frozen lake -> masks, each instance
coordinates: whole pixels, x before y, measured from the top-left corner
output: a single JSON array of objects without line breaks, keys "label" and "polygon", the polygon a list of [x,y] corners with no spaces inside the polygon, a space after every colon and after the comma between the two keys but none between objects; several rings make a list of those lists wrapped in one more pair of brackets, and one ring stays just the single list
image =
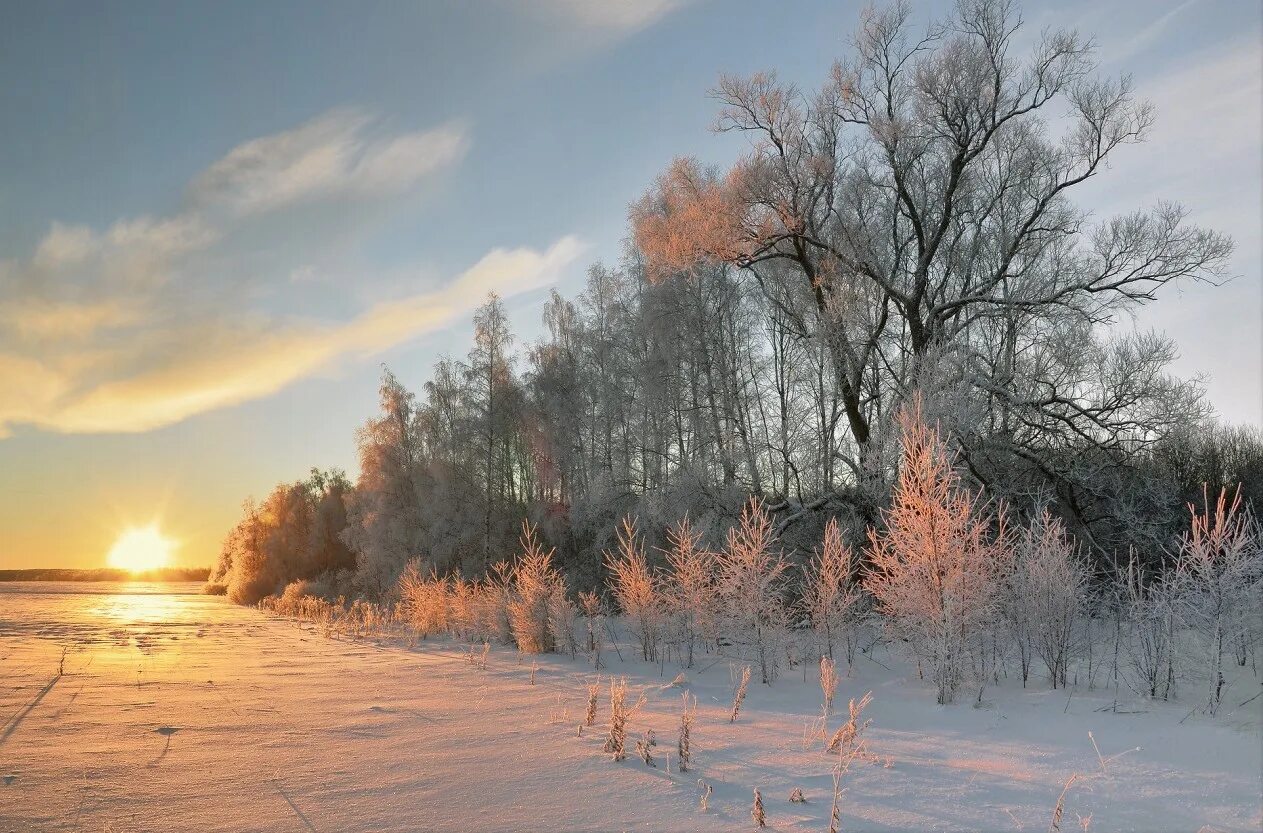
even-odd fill
[{"label": "frozen lake", "polygon": [[[0,584],[0,831],[186,831],[748,830],[751,789],[761,788],[773,830],[826,830],[831,786],[829,761],[807,731],[819,710],[819,688],[793,671],[771,688],[753,685],[737,725],[727,723],[731,662],[710,657],[688,680],[701,705],[693,737],[696,772],[666,772],[666,752],[673,751],[681,687],[669,685],[678,669],[626,662],[609,650],[605,657],[648,701],[632,723],[633,736],[652,727],[659,738],[654,769],[634,757],[617,765],[600,753],[606,698],[596,726],[576,736],[592,671],[581,658],[541,657],[533,686],[530,659],[494,649],[486,671],[473,667],[450,641],[415,647],[333,637],[198,593],[196,585]],[[1068,796],[1062,830],[1074,830],[1091,813],[1090,830],[1259,830],[1262,699],[1213,720],[1189,713],[1186,703],[1144,703],[1130,716],[1098,711],[1108,700],[1104,693],[989,688],[983,708],[934,706],[932,693],[887,654],[881,664],[863,659],[838,693],[842,700],[873,690],[871,749],[890,765],[862,764],[852,773],[843,806],[843,830],[1047,830],[1060,785],[1074,771],[1085,778]],[[698,810],[699,777],[715,789],[708,812]],[[1233,687],[1234,704],[1259,688],[1251,676]],[[1110,761],[1103,771],[1086,734],[1090,729]],[[792,787],[804,789],[806,805],[785,801]]]}]

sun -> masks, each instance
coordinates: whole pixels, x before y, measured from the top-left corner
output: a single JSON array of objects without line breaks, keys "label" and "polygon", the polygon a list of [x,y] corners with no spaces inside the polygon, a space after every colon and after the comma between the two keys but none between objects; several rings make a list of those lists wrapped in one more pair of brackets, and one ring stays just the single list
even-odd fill
[{"label": "sun", "polygon": [[145,527],[133,527],[124,531],[113,545],[107,557],[107,562],[110,567],[123,569],[133,572],[142,572],[169,566],[171,554],[175,546],[174,542],[162,535],[155,523]]}]

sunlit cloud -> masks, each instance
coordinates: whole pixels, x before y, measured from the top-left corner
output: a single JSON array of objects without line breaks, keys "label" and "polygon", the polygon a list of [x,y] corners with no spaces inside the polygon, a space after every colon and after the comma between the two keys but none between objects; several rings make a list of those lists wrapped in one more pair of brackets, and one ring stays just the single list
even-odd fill
[{"label": "sunlit cloud", "polygon": [[55,222],[39,244],[29,264],[27,275],[47,284],[44,290],[54,292],[88,279],[117,286],[145,286],[163,282],[172,263],[181,256],[205,247],[216,239],[218,232],[195,214],[161,219],[142,217],[118,221],[101,234],[88,227]]},{"label": "sunlit cloud", "polygon": [[[7,384],[0,394],[0,432],[22,423],[60,432],[140,432],[173,424],[196,414],[266,396],[337,361],[369,358],[393,346],[446,326],[481,303],[492,290],[507,297],[554,283],[584,248],[574,237],[564,237],[542,252],[526,248],[492,251],[442,288],[379,304],[344,322],[278,319],[256,314],[180,321],[175,327],[141,325],[128,331],[129,348],[115,352],[96,344],[41,360],[0,352],[0,376]],[[95,360],[105,355],[116,359],[104,363]]]},{"label": "sunlit cloud", "polygon": [[[545,249],[495,249],[460,273],[438,281],[430,268],[394,269],[390,277],[428,288],[338,316],[298,317],[259,308],[260,299],[272,299],[276,288],[311,280],[319,268],[304,260],[265,275],[242,274],[243,254],[234,249],[234,233],[260,211],[280,212],[311,200],[363,200],[400,194],[429,174],[459,161],[467,142],[463,126],[449,125],[418,133],[385,136],[373,132],[371,118],[342,109],[291,130],[241,144],[192,181],[184,210],[172,216],[121,219],[102,230],[54,222],[27,258],[0,262],[0,438],[20,425],[61,432],[140,432],[176,423],[197,414],[270,395],[297,380],[343,362],[361,360],[448,325],[477,306],[492,290],[506,297],[553,283],[583,249],[574,237],[563,237]],[[225,269],[240,283],[238,292],[226,289]],[[373,274],[359,274],[357,286],[373,280]]]},{"label": "sunlit cloud", "polygon": [[231,151],[197,178],[190,187],[190,196],[196,205],[221,206],[242,214],[273,210],[296,202],[341,197],[367,197],[407,190],[424,177],[461,160],[468,146],[467,129],[457,121],[427,131],[377,136],[374,119],[360,111],[341,109],[320,116],[291,130],[247,141]]}]

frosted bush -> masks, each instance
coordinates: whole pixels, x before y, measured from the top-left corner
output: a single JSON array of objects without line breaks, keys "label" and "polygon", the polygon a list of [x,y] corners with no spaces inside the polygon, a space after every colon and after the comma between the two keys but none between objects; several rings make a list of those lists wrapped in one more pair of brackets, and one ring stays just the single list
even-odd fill
[{"label": "frosted bush", "polygon": [[788,628],[788,614],[784,601],[784,574],[788,566],[778,549],[770,515],[757,498],[751,498],[745,507],[737,525],[728,532],[725,550],[719,557],[718,591],[723,605],[723,632],[725,637],[759,664],[762,683],[769,684],[776,678]]},{"label": "frosted bush", "polygon": [[[560,574],[552,565],[552,549],[546,552],[539,541],[534,528],[529,522],[523,522],[521,539],[522,552],[512,571],[511,593],[507,608],[511,632],[519,650],[530,655],[552,651],[555,644],[553,630],[550,626],[550,610],[555,595],[560,595],[564,600],[565,584]],[[573,631],[573,607],[570,624]]]},{"label": "frosted bush", "polygon": [[858,629],[866,608],[867,597],[859,580],[859,562],[854,552],[845,542],[836,519],[831,517],[826,526],[821,547],[803,568],[803,591],[800,606],[810,624],[818,645],[824,656],[835,661],[835,647],[840,644],[844,645],[848,666],[853,663],[858,642]]},{"label": "frosted bush", "polygon": [[423,638],[432,634],[448,632],[451,624],[451,614],[449,584],[447,578],[439,578],[432,571],[427,575],[422,572],[420,562],[413,558],[407,564],[397,583],[397,590],[405,617],[415,632]]},{"label": "frosted bush", "polygon": [[1003,531],[995,542],[989,538],[990,521],[982,512],[975,497],[961,485],[939,433],[922,422],[919,401],[901,414],[902,456],[891,509],[885,513],[885,530],[870,532],[872,569],[866,582],[895,637],[907,640],[920,659],[927,663],[940,703],[951,703],[970,671],[970,651],[994,621],[1002,576],[1011,557]]},{"label": "frosted bush", "polygon": [[627,619],[627,624],[639,642],[643,660],[648,661],[656,660],[663,621],[664,606],[659,579],[650,568],[633,520],[626,516],[619,527],[615,552],[606,554],[606,562],[611,575],[612,588],[615,598]]},{"label": "frosted bush", "polygon": [[701,642],[714,642],[717,638],[717,610],[715,586],[715,555],[700,545],[701,534],[692,528],[687,516],[667,530],[668,544],[666,556],[669,567],[667,594],[671,623],[671,640],[680,647],[681,658],[686,667],[693,667],[695,647]]}]

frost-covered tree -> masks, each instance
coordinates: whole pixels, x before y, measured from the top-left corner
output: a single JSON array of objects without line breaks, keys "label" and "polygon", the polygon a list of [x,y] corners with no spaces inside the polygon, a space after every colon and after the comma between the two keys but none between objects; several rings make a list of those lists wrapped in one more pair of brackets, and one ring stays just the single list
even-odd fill
[{"label": "frost-covered tree", "polygon": [[370,596],[381,597],[393,587],[409,558],[420,555],[421,523],[415,477],[416,448],[412,431],[414,398],[389,370],[384,370],[380,389],[381,415],[368,421],[358,432],[360,471],[355,490],[348,506],[348,524],[344,539],[357,555],[357,584]]},{"label": "frost-covered tree", "polygon": [[1122,616],[1127,626],[1125,654],[1129,684],[1136,692],[1149,697],[1167,699],[1174,692],[1179,654],[1178,632],[1179,590],[1174,574],[1147,571],[1133,552],[1127,562],[1118,569],[1115,579],[1119,586]]},{"label": "frost-covered tree", "polygon": [[771,517],[757,498],[750,498],[738,522],[728,533],[725,547],[718,557],[718,590],[722,605],[723,636],[759,665],[762,683],[771,684],[777,676],[788,623],[785,595],[785,575],[788,565],[778,547]]},{"label": "frost-covered tree", "polygon": [[1009,550],[1003,539],[992,540],[990,520],[984,513],[977,497],[961,484],[938,430],[925,424],[918,399],[901,413],[902,450],[899,475],[883,529],[870,531],[871,568],[865,583],[894,634],[908,642],[928,666],[940,703],[951,703],[965,680],[971,666],[969,651],[979,634],[992,624]]},{"label": "frost-covered tree", "polygon": [[512,356],[510,349],[513,339],[501,299],[493,293],[474,315],[474,343],[465,372],[469,385],[469,403],[473,408],[474,429],[471,433],[479,453],[477,461],[482,482],[483,546],[483,565],[490,565],[492,558],[492,539],[497,510],[505,500],[515,498],[516,482],[506,461],[511,458],[513,411],[518,410],[520,396],[512,370]]},{"label": "frost-covered tree", "polygon": [[669,276],[722,262],[750,273],[790,327],[822,345],[829,388],[822,402],[836,400],[838,433],[819,437],[849,476],[847,499],[869,514],[885,495],[880,453],[883,419],[929,367],[986,404],[985,430],[960,438],[997,479],[1040,478],[1056,488],[1083,490],[1104,502],[1097,469],[1116,468],[1137,446],[1178,428],[1199,412],[1194,391],[1163,372],[1173,357],[1167,339],[1143,336],[1103,345],[1092,333],[1176,281],[1212,279],[1224,271],[1233,246],[1225,236],[1188,224],[1186,210],[1173,202],[1096,222],[1072,200],[1084,184],[1107,173],[1111,160],[1148,136],[1154,111],[1135,94],[1130,79],[1102,76],[1089,39],[1065,29],[1027,35],[1018,6],[1009,0],[956,3],[948,18],[921,29],[908,2],[894,2],[865,12],[850,51],[815,91],[805,92],[771,72],[720,79],[718,129],[750,136],[751,150],[726,172],[713,172],[689,158],[676,160],[632,212],[635,237],[653,276]]},{"label": "frost-covered tree", "polygon": [[310,590],[332,596],[334,588],[355,567],[355,558],[339,537],[346,524],[342,501],[350,489],[345,476],[335,470],[324,472],[314,469],[309,480],[277,485],[262,502],[246,501],[242,517],[224,542],[220,557],[210,576],[210,584],[222,588],[234,603],[253,604],[268,596],[279,593],[286,585],[298,580],[313,580]]}]

